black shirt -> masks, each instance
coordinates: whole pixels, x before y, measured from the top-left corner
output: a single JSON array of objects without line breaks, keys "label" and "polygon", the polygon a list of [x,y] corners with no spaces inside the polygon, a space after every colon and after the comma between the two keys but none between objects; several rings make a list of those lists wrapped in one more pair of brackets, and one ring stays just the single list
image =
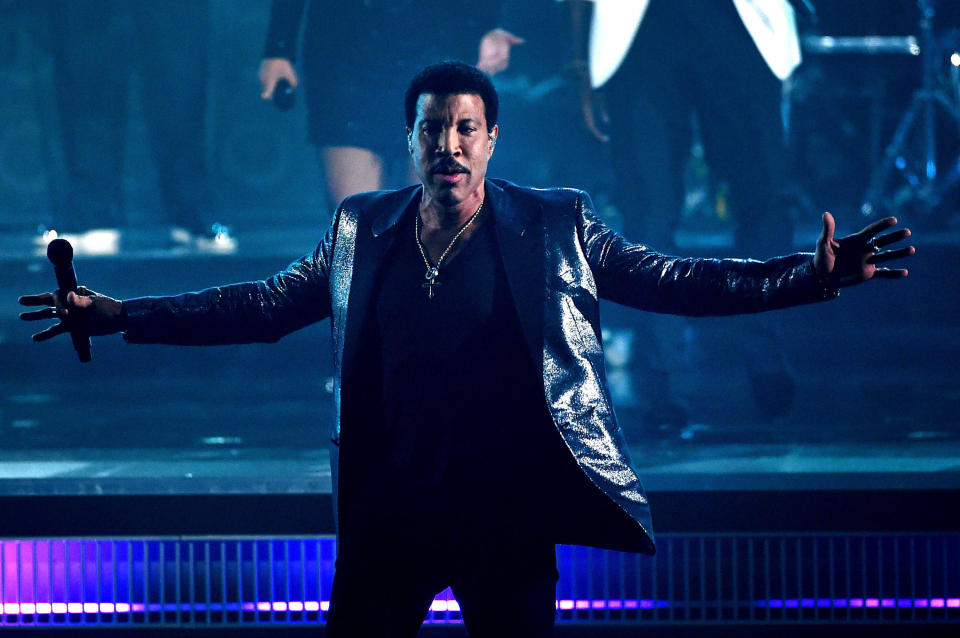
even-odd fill
[{"label": "black shirt", "polygon": [[381,456],[370,476],[371,482],[358,496],[372,509],[410,523],[483,529],[530,514],[534,480],[540,473],[535,450],[558,436],[546,412],[542,384],[522,334],[497,245],[493,220],[489,216],[458,255],[441,265],[434,299],[422,288],[426,267],[413,235],[416,210],[408,210],[381,273],[373,323],[379,342],[382,422],[380,432],[371,432],[383,445],[372,446]]}]

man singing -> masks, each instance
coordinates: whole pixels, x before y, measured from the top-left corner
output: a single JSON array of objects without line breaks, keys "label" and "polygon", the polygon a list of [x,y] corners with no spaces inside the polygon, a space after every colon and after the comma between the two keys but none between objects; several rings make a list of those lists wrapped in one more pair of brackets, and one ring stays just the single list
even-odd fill
[{"label": "man singing", "polygon": [[[885,250],[910,235],[908,229],[876,236],[897,223],[892,217],[873,223],[858,234],[835,240],[833,218],[826,213],[815,254],[798,254],[764,261],[674,258],[630,242],[604,226],[586,193],[572,189],[530,189],[485,176],[498,137],[496,92],[487,75],[463,63],[447,62],[425,68],[410,82],[405,101],[408,146],[421,184],[397,191],[364,193],[343,200],[317,249],[267,280],[219,287],[173,297],[148,297],[119,301],[83,289],[62,299],[58,293],[25,296],[22,305],[47,307],[21,315],[28,320],[59,318],[60,322],[33,336],[40,342],[82,324],[91,336],[120,332],[131,343],[226,344],[276,340],[311,323],[330,317],[336,377],[331,455],[338,526],[338,555],[327,623],[327,636],[415,636],[435,594],[451,585],[471,636],[553,636],[556,578],[555,543],[572,543],[647,553],[655,551],[648,504],[613,411],[605,378],[598,308],[600,297],[648,311],[689,315],[716,315],[757,312],[835,298],[839,287],[877,278],[901,278],[908,272],[877,265],[913,253],[913,247]],[[370,600],[383,607],[371,614]]]}]

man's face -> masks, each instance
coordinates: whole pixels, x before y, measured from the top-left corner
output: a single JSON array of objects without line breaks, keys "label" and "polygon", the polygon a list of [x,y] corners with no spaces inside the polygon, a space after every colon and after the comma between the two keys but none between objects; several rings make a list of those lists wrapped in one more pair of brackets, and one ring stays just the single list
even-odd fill
[{"label": "man's face", "polygon": [[489,159],[492,154],[497,133],[497,126],[488,132],[483,99],[477,94],[462,94],[438,95],[426,93],[419,97],[413,130],[408,130],[408,138],[416,172],[424,187],[425,200],[435,200],[443,206],[451,207],[463,202],[482,187]]}]

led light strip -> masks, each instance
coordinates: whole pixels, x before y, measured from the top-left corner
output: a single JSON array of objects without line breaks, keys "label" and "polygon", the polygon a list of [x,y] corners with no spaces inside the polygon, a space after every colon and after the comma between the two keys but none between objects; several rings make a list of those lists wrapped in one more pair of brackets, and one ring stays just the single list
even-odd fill
[{"label": "led light strip", "polygon": [[[325,612],[329,610],[329,601],[276,601],[217,604],[189,603],[173,603],[161,604],[92,602],[48,603],[7,603],[2,606],[3,613],[8,616],[24,615],[71,614],[114,614],[191,611],[294,612]],[[801,599],[776,599],[755,601],[755,607],[784,608],[864,608],[868,609],[889,608],[952,609],[960,608],[960,598],[863,598],[819,599],[805,598]],[[675,607],[700,606],[696,602],[686,603],[647,599],[562,599],[556,601],[556,609],[563,611],[615,610],[648,610]],[[433,612],[460,612],[460,606],[455,599],[443,600],[434,600],[429,609]]]}]

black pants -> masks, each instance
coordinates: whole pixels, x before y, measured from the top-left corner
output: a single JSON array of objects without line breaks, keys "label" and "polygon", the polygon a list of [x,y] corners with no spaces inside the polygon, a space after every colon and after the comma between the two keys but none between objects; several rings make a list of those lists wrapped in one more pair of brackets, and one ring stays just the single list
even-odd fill
[{"label": "black pants", "polygon": [[379,527],[380,533],[362,533],[342,528],[326,629],[327,637],[415,637],[435,595],[450,585],[459,604],[466,628],[473,638],[515,636],[534,638],[554,636],[556,572],[555,545],[545,542],[520,542],[507,538],[469,538],[459,534],[432,530],[399,534],[387,527]]},{"label": "black pants", "polygon": [[56,228],[76,232],[104,226],[125,226],[129,221],[124,214],[123,181],[125,135],[128,124],[128,90],[134,76],[138,74],[144,117],[165,218],[156,222],[184,226],[197,232],[207,229],[212,206],[205,164],[204,132],[208,42],[210,35],[210,9],[207,1],[185,0],[158,2],[151,0],[89,0],[82,2],[51,2],[45,5],[49,13],[58,104],[69,184],[57,207]]},{"label": "black pants", "polygon": [[684,199],[683,169],[691,150],[693,116],[697,118],[707,163],[716,176],[730,185],[730,197],[737,220],[735,256],[770,257],[792,251],[792,227],[780,198],[784,189],[786,164],[780,108],[781,84],[768,68],[729,0],[710,2],[687,0],[652,0],[628,55],[615,75],[602,89],[607,93],[618,202],[624,217],[626,237],[664,252],[674,251],[673,234]]}]

